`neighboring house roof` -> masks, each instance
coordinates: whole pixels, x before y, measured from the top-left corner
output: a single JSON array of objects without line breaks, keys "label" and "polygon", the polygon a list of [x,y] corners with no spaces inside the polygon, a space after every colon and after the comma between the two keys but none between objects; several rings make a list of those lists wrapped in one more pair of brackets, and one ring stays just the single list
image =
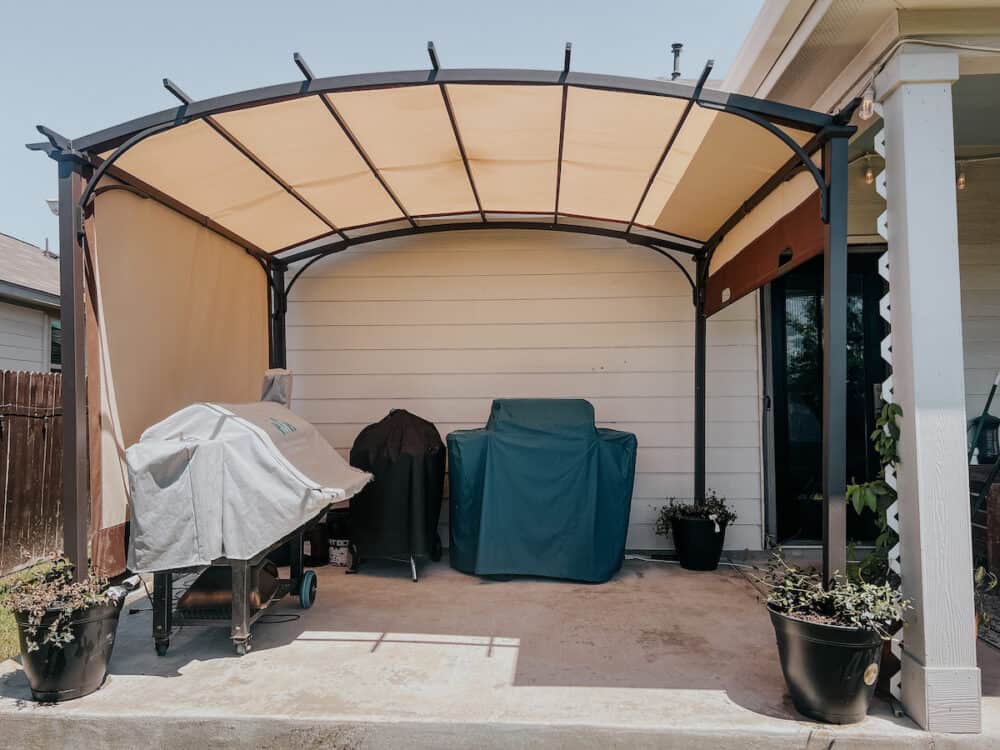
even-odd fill
[{"label": "neighboring house roof", "polygon": [[33,245],[0,232],[0,300],[39,307],[58,308],[60,289],[58,256]]}]

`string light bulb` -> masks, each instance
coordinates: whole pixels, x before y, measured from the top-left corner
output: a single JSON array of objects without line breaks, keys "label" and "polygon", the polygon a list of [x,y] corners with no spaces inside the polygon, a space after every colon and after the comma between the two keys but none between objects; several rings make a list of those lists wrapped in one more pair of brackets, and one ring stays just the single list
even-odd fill
[{"label": "string light bulb", "polygon": [[875,91],[873,85],[869,85],[863,92],[860,107],[857,115],[863,120],[870,120],[874,114],[874,107]]},{"label": "string light bulb", "polygon": [[966,189],[967,185],[967,179],[964,170],[960,164],[956,181],[956,186],[957,190],[962,191]]},{"label": "string light bulb", "polygon": [[870,163],[870,157],[865,156],[865,163],[864,180],[867,185],[872,185],[875,179],[873,169]]}]

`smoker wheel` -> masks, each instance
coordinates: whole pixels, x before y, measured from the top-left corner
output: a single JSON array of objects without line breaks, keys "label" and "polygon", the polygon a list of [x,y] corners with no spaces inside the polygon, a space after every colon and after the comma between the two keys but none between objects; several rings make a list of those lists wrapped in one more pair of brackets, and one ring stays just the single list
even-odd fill
[{"label": "smoker wheel", "polygon": [[170,643],[169,640],[155,640],[155,648],[157,655],[161,657],[165,656],[169,648]]},{"label": "smoker wheel", "polygon": [[304,573],[301,580],[299,594],[300,600],[300,604],[303,609],[309,609],[314,602],[317,588],[317,578],[314,571],[310,570]]}]

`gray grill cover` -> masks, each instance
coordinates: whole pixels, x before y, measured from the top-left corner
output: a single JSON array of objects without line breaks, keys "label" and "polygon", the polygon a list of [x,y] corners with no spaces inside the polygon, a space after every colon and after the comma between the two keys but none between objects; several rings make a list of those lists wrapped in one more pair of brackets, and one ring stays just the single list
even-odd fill
[{"label": "gray grill cover", "polygon": [[330,504],[343,505],[371,480],[371,474],[352,468],[308,422],[276,402],[225,405],[201,403],[188,406],[146,430],[137,443],[126,450],[132,506],[128,567],[137,573],[207,565],[219,557],[247,560],[312,519]]}]

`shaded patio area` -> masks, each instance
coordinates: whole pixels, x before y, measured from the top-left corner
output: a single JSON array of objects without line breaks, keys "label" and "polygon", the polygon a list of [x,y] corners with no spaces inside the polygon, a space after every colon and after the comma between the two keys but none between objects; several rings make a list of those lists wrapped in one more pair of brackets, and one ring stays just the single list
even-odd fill
[{"label": "shaded patio area", "polygon": [[[880,699],[864,723],[844,728],[821,725],[799,718],[786,696],[769,621],[751,584],[733,567],[709,574],[687,572],[671,564],[631,560],[610,583],[597,586],[538,580],[491,581],[463,575],[441,563],[424,566],[419,584],[411,583],[407,565],[368,563],[359,576],[344,575],[343,568],[321,567],[317,605],[304,611],[288,598],[255,628],[252,653],[236,658],[226,628],[190,628],[176,633],[166,658],[154,654],[148,601],[141,597],[130,605],[139,613],[123,615],[108,684],[93,696],[57,706],[31,704],[24,676],[14,662],[4,663],[0,683],[0,721],[11,746],[210,746],[407,747],[829,747],[912,747],[991,747],[1000,735],[1000,712],[984,710],[984,735],[945,736],[922,733],[907,719],[895,719]],[[988,661],[994,654],[981,654],[986,695],[1000,693]]]}]

